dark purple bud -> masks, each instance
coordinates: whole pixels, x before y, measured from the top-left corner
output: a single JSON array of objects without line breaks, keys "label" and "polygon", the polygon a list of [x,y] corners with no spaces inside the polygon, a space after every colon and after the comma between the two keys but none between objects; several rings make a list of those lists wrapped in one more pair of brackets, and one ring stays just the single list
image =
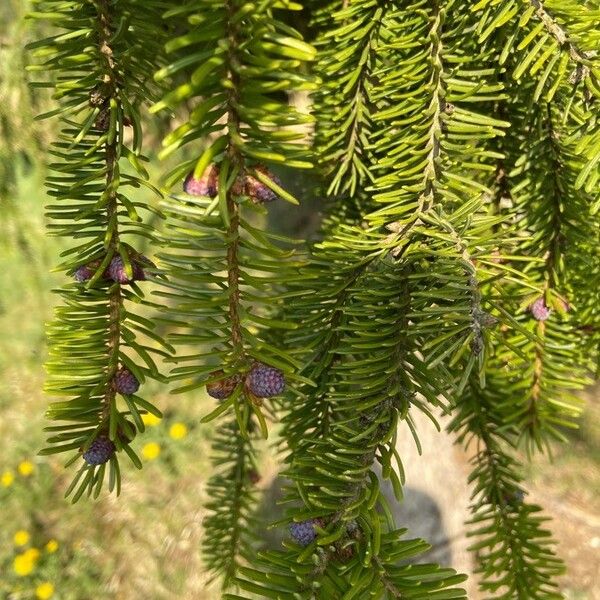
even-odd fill
[{"label": "dark purple bud", "polygon": [[76,281],[81,283],[89,281],[93,277],[101,263],[101,260],[95,260],[87,264],[79,266],[75,271],[73,275]]},{"label": "dark purple bud", "polygon": [[130,395],[135,393],[139,389],[140,385],[136,377],[125,367],[121,367],[115,375],[114,382],[116,391],[124,395]]},{"label": "dark purple bud", "polygon": [[91,444],[87,451],[83,453],[84,460],[90,465],[100,465],[106,463],[114,453],[115,447],[112,441],[105,436],[98,436]]},{"label": "dark purple bud", "polygon": [[126,284],[132,281],[145,280],[146,278],[144,271],[140,265],[136,262],[132,260],[132,266],[133,276],[131,279],[128,275],[123,260],[120,256],[114,256],[107,270],[108,277],[114,281],[122,284]]},{"label": "dark purple bud", "polygon": [[298,544],[304,547],[307,546],[315,540],[317,536],[314,525],[320,525],[319,521],[315,519],[311,519],[297,523],[293,523],[289,526],[289,530],[292,537]]},{"label": "dark purple bud", "polygon": [[77,281],[81,283],[89,281],[93,277],[94,271],[87,265],[83,265],[79,267],[74,273],[74,277]]},{"label": "dark purple bud", "polygon": [[266,398],[275,396],[281,394],[285,388],[285,380],[283,372],[280,370],[261,363],[255,363],[252,367],[246,379],[246,385],[252,394],[260,398]]}]

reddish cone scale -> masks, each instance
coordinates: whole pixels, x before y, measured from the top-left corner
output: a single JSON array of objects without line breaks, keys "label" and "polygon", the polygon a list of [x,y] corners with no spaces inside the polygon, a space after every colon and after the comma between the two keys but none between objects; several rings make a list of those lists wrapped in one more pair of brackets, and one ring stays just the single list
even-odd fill
[{"label": "reddish cone scale", "polygon": [[204,172],[200,178],[195,178],[193,172],[189,173],[184,181],[183,188],[186,193],[192,196],[206,196],[212,198],[216,197],[218,190],[218,181],[219,169],[217,165],[210,165]]},{"label": "reddish cone scale", "polygon": [[[253,202],[257,203],[268,203],[277,200],[279,197],[274,191],[258,179],[249,174],[246,176],[245,187],[245,194],[250,197]],[[281,183],[280,179],[264,166],[256,166],[255,171],[259,172],[267,177],[277,185],[281,187]]]},{"label": "reddish cone scale", "polygon": [[[210,396],[216,399],[223,400],[229,397],[233,393],[240,380],[239,375],[232,375],[234,376],[225,377],[209,383],[206,386],[207,391]],[[220,376],[225,374],[221,369],[210,374],[211,378]]]}]

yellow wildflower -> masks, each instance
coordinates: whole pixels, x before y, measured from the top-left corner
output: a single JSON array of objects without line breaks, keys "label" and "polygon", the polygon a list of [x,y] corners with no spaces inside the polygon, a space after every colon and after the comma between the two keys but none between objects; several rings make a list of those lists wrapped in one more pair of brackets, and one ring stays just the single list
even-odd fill
[{"label": "yellow wildflower", "polygon": [[147,460],[153,460],[157,458],[160,454],[161,448],[159,444],[155,442],[150,442],[145,444],[142,449],[142,453],[143,457]]},{"label": "yellow wildflower", "polygon": [[159,424],[161,420],[161,418],[149,413],[142,415],[142,420],[145,426],[155,426]]},{"label": "yellow wildflower", "polygon": [[20,576],[26,576],[30,574],[33,570],[35,565],[35,559],[31,558],[26,552],[16,556],[13,563],[13,569],[16,574]]},{"label": "yellow wildflower", "polygon": [[58,542],[54,539],[50,539],[47,543],[45,547],[46,551],[49,553],[53,553],[57,551],[59,546]]},{"label": "yellow wildflower", "polygon": [[22,554],[29,560],[34,561],[36,561],[40,556],[40,551],[36,548],[31,548],[27,550]]},{"label": "yellow wildflower", "polygon": [[54,586],[49,582],[44,582],[37,586],[36,591],[36,597],[40,600],[47,600],[53,596],[54,592]]},{"label": "yellow wildflower", "polygon": [[14,474],[10,471],[6,470],[8,471],[4,471],[0,479],[0,483],[1,483],[3,487],[7,487],[11,486],[14,480]]},{"label": "yellow wildflower", "polygon": [[30,536],[28,532],[24,530],[18,530],[14,535],[14,544],[17,546],[26,546],[30,539]]},{"label": "yellow wildflower", "polygon": [[188,432],[187,426],[183,423],[178,422],[171,425],[169,430],[169,434],[172,439],[177,440],[181,439],[187,436]]},{"label": "yellow wildflower", "polygon": [[35,467],[33,463],[27,460],[21,462],[18,466],[18,470],[21,475],[25,477],[27,477],[33,473]]}]

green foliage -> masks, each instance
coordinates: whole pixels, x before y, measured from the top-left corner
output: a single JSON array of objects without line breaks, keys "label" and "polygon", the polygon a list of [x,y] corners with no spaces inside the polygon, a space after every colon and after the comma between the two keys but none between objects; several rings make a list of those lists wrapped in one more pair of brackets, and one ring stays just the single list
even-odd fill
[{"label": "green foliage", "polygon": [[[414,565],[403,562],[427,550],[429,546],[422,540],[402,540],[406,530],[397,530],[382,535],[377,558],[358,554],[352,550],[361,540],[343,547],[355,555],[348,558],[339,547],[320,547],[314,554],[314,559],[308,565],[302,555],[307,551],[292,550],[286,553],[272,551],[261,555],[253,561],[255,568],[240,568],[241,573],[245,576],[235,581],[241,589],[259,597],[276,599],[293,598],[306,599],[318,597],[329,598],[358,598],[362,596],[425,599],[450,598],[465,598],[464,590],[454,587],[466,579],[450,569],[441,569],[436,565],[426,564]],[[224,600],[242,600],[248,597],[232,593],[224,595]],[[290,557],[298,558],[294,562]]]},{"label": "green foliage", "polygon": [[[157,410],[136,396],[125,398],[127,410],[119,412],[109,383],[121,361],[141,379],[160,376],[147,347],[134,339],[133,328],[162,343],[150,329],[158,321],[172,329],[170,342],[184,347],[170,376],[182,393],[232,377],[236,387],[203,421],[226,418],[214,439],[217,472],[210,483],[205,553],[208,568],[244,593],[270,598],[464,598],[460,575],[436,565],[408,566],[401,561],[427,550],[426,542],[402,540],[379,481],[388,478],[401,501],[404,470],[395,446],[398,429],[408,427],[419,445],[413,411],[450,413],[458,443],[475,446],[472,532],[483,592],[497,598],[558,598],[555,576],[563,570],[537,506],[523,502],[521,468],[513,455],[522,446],[532,453],[561,438],[581,411],[574,391],[587,384],[600,359],[599,284],[600,130],[596,112],[600,93],[596,5],[590,2],[413,0],[310,3],[315,50],[284,19],[303,7],[289,1],[192,0],[165,12],[165,23],[178,33],[166,42],[167,62],[156,59],[160,2],[144,5],[144,22],[122,2],[47,2],[37,15],[55,20],[69,32],[38,43],[44,68],[59,68],[56,91],[65,128],[52,153],[61,158],[48,182],[60,202],[49,207],[56,232],[82,240],[62,266],[69,271],[96,258],[104,261],[89,284],[63,287],[65,302],[52,329],[49,390],[70,399],[51,405],[51,417],[78,422],[55,429],[59,450],[85,447],[106,426],[118,448],[128,451],[132,417],[140,430],[139,410]],[[174,192],[161,203],[167,218],[160,265],[165,275],[158,293],[166,308],[152,321],[133,316],[124,301],[144,301],[140,288],[103,285],[100,274],[112,256],[133,257],[119,233],[154,236],[137,221],[137,208],[120,189],[144,184],[138,102],[154,96],[149,74],[158,67],[153,79],[169,89],[151,111],[178,111],[184,118],[163,142],[162,158],[185,149],[191,154],[164,178],[169,191],[185,177],[217,177],[207,195]],[[280,444],[287,478],[285,523],[314,520],[316,538],[304,548],[287,541],[284,550],[252,554],[256,530],[251,482],[256,438],[267,435],[267,418],[283,422]],[[267,209],[252,190],[262,185],[293,205],[297,201],[264,168],[265,164],[309,169],[315,156],[329,201],[322,229],[305,253],[294,253],[296,243],[264,229]],[[245,379],[257,361],[283,370],[289,387],[285,398],[265,401],[253,395]],[[89,107],[90,90],[105,77],[110,113],[106,133],[95,125],[99,110]],[[83,468],[78,493],[99,493],[104,471]],[[287,100],[312,91],[312,115],[303,114]],[[120,157],[127,158],[137,175],[120,174]],[[131,147],[122,135],[127,120],[134,126]],[[305,128],[316,120],[311,152]],[[117,459],[111,459],[112,483],[118,480]],[[169,343],[153,350],[168,358]]]},{"label": "green foliage", "polygon": [[[137,395],[117,399],[114,376],[120,365],[128,368],[140,382],[161,376],[152,354],[166,356],[170,350],[153,331],[155,324],[136,313],[135,305],[146,303],[142,289],[133,283],[129,289],[116,282],[110,283],[103,274],[113,257],[121,256],[131,278],[133,260],[141,260],[134,245],[138,239],[153,239],[152,228],[143,222],[139,213],[156,211],[150,204],[131,201],[130,190],[148,185],[141,152],[142,138],[140,103],[155,94],[151,77],[156,64],[146,57],[160,55],[161,42],[154,28],[160,21],[160,3],[134,2],[114,5],[103,0],[88,3],[49,1],[38,2],[30,17],[50,20],[60,28],[56,34],[29,45],[39,63],[30,70],[55,73],[54,80],[33,85],[52,88],[59,107],[39,118],[60,115],[61,133],[49,152],[53,158],[47,180],[51,201],[47,206],[50,233],[73,239],[76,243],[63,253],[64,261],[58,268],[72,275],[78,268],[89,264],[95,274],[87,282],[65,284],[58,292],[63,300],[49,329],[49,347],[47,393],[60,398],[48,408],[48,418],[66,423],[46,428],[51,433],[44,454],[71,451],[70,464],[76,462],[99,434],[110,436],[118,451],[124,450],[138,467],[141,463],[129,445],[138,431],[145,430],[139,414],[147,411],[160,414],[154,406]],[[91,466],[84,461],[67,493],[74,492],[74,502],[84,493],[98,495],[108,473],[110,489],[120,489],[118,454],[112,455],[109,465]],[[140,340],[139,333],[150,342]]]},{"label": "green foliage", "polygon": [[285,284],[297,267],[292,241],[261,229],[260,218],[267,210],[251,196],[246,183],[251,177],[272,188],[281,199],[298,202],[260,169],[265,162],[300,168],[310,168],[304,131],[297,129],[312,119],[289,106],[284,94],[314,89],[311,78],[302,72],[307,61],[314,59],[314,49],[276,15],[279,9],[298,10],[297,4],[272,0],[254,6],[233,0],[221,4],[198,0],[168,11],[166,16],[179,21],[182,34],[167,43],[171,62],[155,75],[159,81],[179,75],[184,80],[153,107],[153,111],[176,108],[183,102],[191,103],[188,119],[164,139],[163,157],[199,138],[210,140],[196,158],[182,163],[169,174],[166,185],[172,186],[190,172],[197,179],[218,164],[217,192],[204,196],[175,193],[162,203],[168,218],[161,260],[170,276],[159,295],[169,301],[170,310],[162,319],[175,330],[170,337],[175,344],[195,347],[193,353],[177,356],[171,379],[185,382],[176,389],[179,393],[205,386],[225,375],[239,378],[236,390],[207,416],[206,421],[228,412],[236,417],[215,439],[217,473],[209,484],[211,516],[206,520],[207,534],[205,546],[208,567],[230,580],[240,559],[249,557],[248,520],[253,497],[250,478],[253,431],[268,435],[264,411],[272,412],[241,383],[255,361],[283,370],[289,385],[294,379],[294,371],[299,368],[298,351],[287,352],[269,341],[270,332],[293,326],[276,316],[286,299]]}]

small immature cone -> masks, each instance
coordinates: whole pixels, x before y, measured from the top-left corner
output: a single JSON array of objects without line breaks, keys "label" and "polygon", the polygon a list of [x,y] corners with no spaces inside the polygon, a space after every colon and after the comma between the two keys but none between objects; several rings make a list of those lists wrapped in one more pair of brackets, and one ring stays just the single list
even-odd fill
[{"label": "small immature cone", "polygon": [[74,273],[74,277],[77,282],[82,283],[86,282],[90,280],[94,274],[94,270],[88,265],[83,265],[79,267]]},{"label": "small immature cone", "polygon": [[544,298],[540,297],[531,304],[530,310],[533,317],[538,321],[546,321],[549,317],[551,313],[550,308],[546,306]]},{"label": "small immature cone", "polygon": [[288,527],[292,538],[301,546],[306,547],[316,539],[317,535],[315,528],[315,525],[322,526],[322,521],[319,519],[310,519],[297,523],[293,523]]},{"label": "small immature cone", "polygon": [[221,369],[210,374],[211,378],[223,375],[224,377],[215,381],[208,383],[206,387],[208,394],[212,397],[219,400],[223,400],[229,397],[234,391],[240,380],[239,376],[237,375],[226,377]]},{"label": "small immature cone", "polygon": [[283,372],[280,370],[262,363],[255,363],[248,374],[246,380],[246,385],[249,391],[255,396],[259,398],[268,398],[281,394],[285,388],[285,378]]},{"label": "small immature cone", "polygon": [[218,193],[218,184],[219,166],[213,164],[206,169],[200,178],[194,177],[194,173],[190,171],[185,180],[183,186],[184,192],[192,196],[204,196],[212,198],[216,197]]},{"label": "small immature cone", "polygon": [[115,388],[118,393],[125,395],[130,395],[135,393],[139,389],[140,385],[136,377],[125,367],[121,367],[115,375],[114,380]]},{"label": "small immature cone", "polygon": [[83,455],[85,462],[90,465],[95,466],[106,463],[114,453],[115,447],[112,441],[108,437],[101,435],[96,438],[91,444],[87,451]]},{"label": "small immature cone", "polygon": [[112,259],[107,270],[108,277],[114,281],[122,284],[126,284],[134,281],[145,280],[146,276],[143,269],[136,260],[131,259],[133,274],[132,279],[128,276],[123,259],[119,256],[112,257]]},{"label": "small immature cone", "polygon": [[[252,201],[258,204],[272,202],[278,199],[279,197],[275,192],[259,180],[251,175],[249,173],[246,177],[245,186],[245,194],[250,197]],[[255,167],[255,170],[266,176],[276,184],[281,187],[281,182],[279,178],[273,174],[270,170],[260,164],[259,166]]]},{"label": "small immature cone", "polygon": [[76,281],[83,283],[89,281],[93,277],[101,263],[101,260],[95,260],[85,265],[82,265],[76,269],[73,275]]}]

